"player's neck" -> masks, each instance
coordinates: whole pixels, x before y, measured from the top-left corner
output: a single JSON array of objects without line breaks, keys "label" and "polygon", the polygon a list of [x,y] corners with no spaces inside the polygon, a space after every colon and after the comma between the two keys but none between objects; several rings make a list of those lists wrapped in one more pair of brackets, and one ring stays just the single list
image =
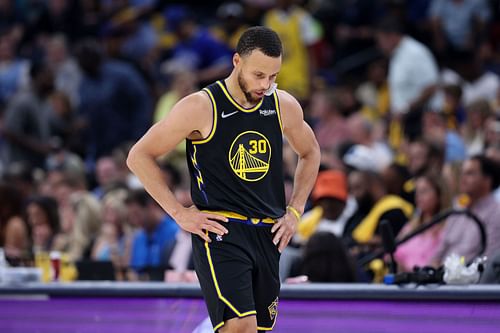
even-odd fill
[{"label": "player's neck", "polygon": [[224,80],[228,92],[235,101],[240,105],[245,108],[251,108],[255,106],[258,102],[249,102],[246,97],[244,93],[241,89],[238,83],[237,75],[233,72],[231,75]]}]

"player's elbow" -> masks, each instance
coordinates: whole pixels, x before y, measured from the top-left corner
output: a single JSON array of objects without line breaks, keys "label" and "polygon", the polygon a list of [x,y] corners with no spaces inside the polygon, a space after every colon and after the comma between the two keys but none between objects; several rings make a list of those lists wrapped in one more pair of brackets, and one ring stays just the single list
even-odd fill
[{"label": "player's elbow", "polygon": [[302,154],[299,154],[299,157],[305,159],[310,160],[311,162],[319,165],[321,156],[320,147],[316,139],[314,138],[313,138],[308,146],[308,150],[307,148]]},{"label": "player's elbow", "polygon": [[132,147],[129,152],[126,161],[127,166],[134,174],[138,163],[139,158],[140,160],[140,154],[141,156],[140,150],[137,146],[137,144],[133,146]]},{"label": "player's elbow", "polygon": [[320,162],[321,156],[321,152],[320,147],[316,139],[314,139],[312,143],[311,153],[312,157],[318,165],[318,167]]}]

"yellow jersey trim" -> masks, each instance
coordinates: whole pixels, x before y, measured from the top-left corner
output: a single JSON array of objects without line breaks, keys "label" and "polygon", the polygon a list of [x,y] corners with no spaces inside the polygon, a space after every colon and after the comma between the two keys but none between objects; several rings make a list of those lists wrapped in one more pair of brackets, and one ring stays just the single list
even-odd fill
[{"label": "yellow jersey trim", "polygon": [[212,138],[214,136],[217,125],[217,116],[218,116],[217,112],[217,108],[214,97],[213,96],[210,90],[204,87],[203,91],[205,91],[209,96],[211,101],[213,112],[213,122],[211,131],[208,137],[204,139],[198,140],[192,140],[190,141],[194,144],[203,144],[209,142]]},{"label": "yellow jersey trim", "polygon": [[276,91],[272,94],[274,95],[275,105],[277,113],[279,123],[282,133],[283,131],[283,126],[281,118],[281,114],[279,102],[278,96],[278,92]]},{"label": "yellow jersey trim", "polygon": [[[242,317],[254,314],[258,313],[254,310],[249,311],[242,313],[241,313],[222,295],[217,280],[215,272],[213,263],[211,258],[210,249],[208,245],[208,242],[205,241],[205,246],[207,254],[208,261],[215,288],[218,296],[220,300],[224,302],[232,311],[236,313],[238,317]],[[205,233],[208,235],[208,232]]]},{"label": "yellow jersey trim", "polygon": [[203,210],[203,212],[215,214],[225,216],[225,217],[230,218],[242,220],[250,220],[255,224],[259,223],[260,222],[264,223],[273,224],[275,223],[275,220],[271,218],[261,218],[263,219],[257,218],[249,218],[243,215],[234,212],[224,211],[215,211]]},{"label": "yellow jersey trim", "polygon": [[263,327],[258,326],[257,329],[261,331],[269,331],[273,330],[274,326],[274,322],[273,325],[271,328]]},{"label": "yellow jersey trim", "polygon": [[217,325],[213,328],[214,332],[215,332],[226,323],[223,321]]},{"label": "yellow jersey trim", "polygon": [[258,109],[259,109],[263,102],[264,98],[262,98],[258,104],[251,108],[247,109],[243,107],[238,103],[234,100],[227,90],[225,86],[219,81],[217,81],[217,83],[221,88],[223,92],[232,104],[240,111],[248,113],[256,111]]}]

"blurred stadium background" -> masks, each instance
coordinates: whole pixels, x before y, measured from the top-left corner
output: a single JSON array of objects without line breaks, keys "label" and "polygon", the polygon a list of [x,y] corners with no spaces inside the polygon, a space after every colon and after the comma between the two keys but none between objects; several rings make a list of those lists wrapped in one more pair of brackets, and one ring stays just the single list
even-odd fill
[{"label": "blurred stadium background", "polygon": [[[230,73],[235,44],[245,27],[265,24],[279,33],[284,45],[283,67],[278,78],[278,87],[292,93],[302,105],[305,119],[315,131],[322,153],[322,168],[296,235],[282,256],[280,273],[284,286],[283,313],[289,313],[277,331],[323,331],[324,325],[340,332],[460,331],[494,332],[498,325],[500,296],[497,286],[479,286],[475,289],[436,287],[436,294],[410,293],[381,284],[391,269],[391,256],[373,256],[391,249],[380,226],[385,220],[397,242],[450,209],[468,209],[480,219],[486,237],[483,243],[475,223],[465,216],[452,216],[397,247],[394,256],[400,278],[413,283],[437,282],[433,278],[448,256],[454,252],[469,262],[481,254],[489,256],[480,284],[498,284],[500,255],[500,9],[500,0],[264,0],[216,1],[110,0],[0,0],[0,249],[0,326],[11,332],[71,332],[126,331],[143,326],[149,332],[191,332],[205,316],[191,262],[190,238],[145,192],[125,164],[128,149],[154,123],[166,116],[177,100]],[[189,179],[182,142],[174,152],[160,160],[165,179],[181,203],[191,205]],[[285,186],[290,196],[296,159],[285,143]],[[331,301],[313,301],[317,282]],[[114,297],[133,298],[127,310]],[[42,294],[46,304],[25,297]],[[82,313],[69,313],[69,309],[82,306]],[[348,319],[328,322],[329,315]],[[33,318],[23,323],[22,318],[32,311]],[[435,317],[424,315],[426,310],[437,311]],[[120,290],[102,295],[100,289]],[[150,318],[141,308],[150,306]],[[93,324],[79,326],[79,319]],[[416,306],[414,314],[404,306]],[[394,314],[384,318],[383,311]],[[450,312],[438,312],[439,306]]]}]

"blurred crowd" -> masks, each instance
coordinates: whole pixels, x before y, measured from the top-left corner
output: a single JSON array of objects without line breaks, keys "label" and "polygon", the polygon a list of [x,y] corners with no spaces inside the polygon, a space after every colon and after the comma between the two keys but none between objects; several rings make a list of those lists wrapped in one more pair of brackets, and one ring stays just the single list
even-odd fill
[{"label": "blurred crowd", "polygon": [[[303,276],[310,281],[334,282],[379,281],[385,265],[376,260],[360,266],[361,259],[383,247],[380,224],[387,223],[398,241],[449,209],[470,209],[481,221],[487,237],[484,245],[478,227],[464,215],[454,215],[399,246],[395,254],[399,272],[411,271],[418,267],[439,267],[452,252],[471,260],[479,254],[482,245],[491,261],[500,260],[500,0],[272,0],[211,1],[201,5],[197,1],[125,0],[0,0],[0,243],[11,266],[38,266],[51,251],[61,253],[65,266],[76,268],[81,279],[194,281],[189,238],[143,189],[125,165],[128,149],[155,122],[164,118],[179,99],[230,73],[234,48],[241,33],[249,26],[264,25],[276,30],[284,43],[284,55],[277,86],[292,93],[303,106],[305,118],[315,132],[322,151],[322,166],[306,211],[288,248],[283,252],[280,273],[283,280]],[[159,160],[165,179],[181,203],[191,206],[189,177],[185,163],[184,143],[179,144],[175,152]],[[290,195],[296,160],[292,150],[285,144],[285,186]],[[74,274],[61,275],[69,280],[77,278]]]}]

